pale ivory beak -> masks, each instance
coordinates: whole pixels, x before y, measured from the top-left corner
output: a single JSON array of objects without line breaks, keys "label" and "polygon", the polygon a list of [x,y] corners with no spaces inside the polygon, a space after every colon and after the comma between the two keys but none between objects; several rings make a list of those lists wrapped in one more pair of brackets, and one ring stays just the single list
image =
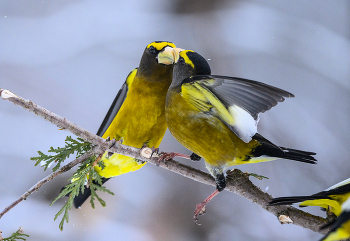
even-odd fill
[{"label": "pale ivory beak", "polygon": [[170,65],[176,63],[179,58],[179,52],[183,50],[183,49],[178,48],[174,48],[167,46],[164,50],[159,53],[157,57],[158,59],[158,63],[164,64],[166,65]]},{"label": "pale ivory beak", "polygon": [[179,53],[185,49],[178,48],[174,48],[173,50],[174,58],[174,62],[175,64],[178,60],[179,58]]}]

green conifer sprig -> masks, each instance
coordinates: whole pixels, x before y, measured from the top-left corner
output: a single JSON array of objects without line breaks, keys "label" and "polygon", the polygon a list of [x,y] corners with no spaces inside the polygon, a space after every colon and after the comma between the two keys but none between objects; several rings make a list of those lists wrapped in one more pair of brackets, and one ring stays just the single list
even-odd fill
[{"label": "green conifer sprig", "polygon": [[21,228],[19,228],[15,233],[11,233],[13,234],[9,237],[1,239],[0,240],[5,241],[11,241],[22,240],[26,240],[26,237],[29,237],[29,235],[23,233],[23,229]]},{"label": "green conifer sprig", "polygon": [[253,173],[249,173],[249,176],[252,176],[260,180],[266,179],[270,179],[269,178],[262,175],[260,175]]},{"label": "green conifer sprig", "polygon": [[89,175],[89,177],[93,177],[94,178],[89,178],[88,183],[89,181],[89,185],[91,192],[91,197],[90,201],[92,208],[95,208],[95,203],[94,205],[95,198],[100,202],[101,206],[105,207],[106,205],[105,201],[100,198],[97,194],[96,191],[100,191],[110,193],[108,194],[114,195],[114,193],[110,191],[110,190],[103,186],[102,185],[102,181],[101,176],[94,170],[96,169],[91,169]]},{"label": "green conifer sprig", "polygon": [[[50,206],[62,197],[68,196],[69,197],[65,204],[55,216],[54,220],[57,220],[60,215],[63,215],[59,225],[61,232],[63,229],[64,222],[69,222],[69,211],[72,208],[74,200],[80,193],[84,193],[85,187],[89,186],[91,193],[91,205],[94,209],[95,207],[94,201],[97,199],[103,207],[106,206],[105,201],[100,198],[96,191],[106,192],[114,196],[114,193],[102,186],[102,178],[95,170],[94,165],[99,165],[103,170],[104,166],[103,161],[97,161],[97,156],[92,156],[85,160],[78,168],[71,178],[69,179],[70,183],[63,188],[61,192],[50,205]],[[62,162],[72,154],[76,153],[77,158],[91,149],[91,143],[85,142],[82,138],[73,139],[68,135],[64,143],[66,143],[65,147],[54,149],[52,146],[49,151],[57,154],[53,155],[47,155],[38,150],[40,156],[31,158],[31,160],[35,160],[37,165],[40,163],[44,162],[45,171],[49,167],[50,163],[55,162],[56,166],[52,169],[55,171],[59,168]]]},{"label": "green conifer sprig", "polygon": [[[66,203],[55,216],[54,220],[57,220],[59,216],[63,214],[62,220],[60,222],[59,227],[62,232],[63,229],[64,221],[69,222],[69,212],[73,205],[74,198],[80,194],[78,193],[84,193],[85,187],[88,183],[91,191],[91,207],[95,208],[94,200],[97,199],[104,208],[106,205],[104,200],[100,198],[96,191],[102,191],[113,195],[115,194],[106,188],[101,186],[102,182],[101,176],[96,172],[93,166],[96,160],[96,156],[92,156],[80,165],[77,170],[69,180],[72,182],[65,186],[59,195],[50,205],[54,203],[60,198],[65,196],[69,196],[69,197]],[[101,165],[102,161],[97,164]],[[96,183],[101,184],[97,185]]]},{"label": "green conifer sprig", "polygon": [[59,169],[61,165],[61,163],[67,159],[70,155],[76,153],[77,158],[86,152],[91,149],[91,143],[87,142],[80,138],[77,138],[77,140],[73,139],[71,136],[67,136],[65,142],[66,143],[65,147],[61,148],[60,147],[56,148],[50,147],[50,151],[49,149],[48,152],[57,153],[54,155],[47,155],[40,151],[38,151],[39,156],[37,157],[32,157],[29,159],[36,161],[35,166],[39,164],[44,167],[44,171],[51,166],[51,164],[57,163],[56,164],[52,170],[55,171]]}]

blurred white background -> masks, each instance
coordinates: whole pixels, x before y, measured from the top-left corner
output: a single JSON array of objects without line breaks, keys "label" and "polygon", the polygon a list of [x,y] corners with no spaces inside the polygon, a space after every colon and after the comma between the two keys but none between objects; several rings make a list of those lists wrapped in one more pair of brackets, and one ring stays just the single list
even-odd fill
[{"label": "blurred white background", "polygon": [[[172,41],[179,47],[197,51],[209,60],[213,74],[241,77],[261,81],[292,92],[297,98],[287,100],[261,116],[258,132],[275,143],[282,146],[316,152],[319,165],[311,165],[284,160],[238,167],[243,171],[254,172],[271,178],[262,181],[252,178],[253,182],[274,196],[303,195],[315,193],[349,177],[350,102],[350,2],[345,0],[329,1],[269,1],[265,0],[231,1],[227,0],[205,1],[186,0],[162,1],[63,0],[59,1],[26,0],[2,0],[0,4],[0,88],[5,88],[68,119],[92,132],[96,132],[114,98],[130,70],[137,67],[146,44],[156,40]],[[207,206],[207,215],[200,217],[201,226],[194,225],[192,218],[195,206],[215,189],[187,179],[149,164],[138,171],[112,179],[107,185],[116,195],[102,194],[108,207],[92,209],[87,202],[81,209],[70,211],[70,220],[61,233],[58,228],[59,221],[53,221],[54,216],[64,204],[65,199],[48,206],[73,172],[60,176],[46,185],[0,219],[0,229],[6,238],[21,225],[32,240],[267,240],[318,240],[322,235],[293,225],[280,225],[276,217],[240,196],[224,191]],[[0,210],[14,201],[40,179],[49,174],[29,160],[38,150],[45,151],[51,147],[63,146],[65,138],[69,133],[6,101],[0,101]],[[190,153],[182,147],[167,132],[160,150]],[[304,209],[316,215],[324,215],[317,207]],[[205,171],[203,162],[193,163],[179,159]]]}]

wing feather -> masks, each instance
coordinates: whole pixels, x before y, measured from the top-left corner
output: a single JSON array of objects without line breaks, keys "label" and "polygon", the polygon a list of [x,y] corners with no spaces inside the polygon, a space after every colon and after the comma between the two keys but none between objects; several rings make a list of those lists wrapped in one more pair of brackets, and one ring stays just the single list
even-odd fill
[{"label": "wing feather", "polygon": [[265,112],[278,104],[278,102],[282,102],[289,97],[294,97],[294,95],[281,89],[259,82],[240,78],[212,75],[199,75],[185,79],[182,83],[182,94],[188,96],[188,99],[200,110],[210,114],[218,118],[222,121],[238,136],[246,143],[250,141],[253,135],[257,133],[257,125],[259,118],[259,114]]},{"label": "wing feather", "polygon": [[119,110],[123,104],[127,95],[129,87],[136,74],[137,70],[137,68],[136,68],[129,73],[125,82],[122,86],[115,98],[108,111],[100,127],[97,132],[97,135],[102,136],[104,135],[109,126],[112,122],[119,111]]}]

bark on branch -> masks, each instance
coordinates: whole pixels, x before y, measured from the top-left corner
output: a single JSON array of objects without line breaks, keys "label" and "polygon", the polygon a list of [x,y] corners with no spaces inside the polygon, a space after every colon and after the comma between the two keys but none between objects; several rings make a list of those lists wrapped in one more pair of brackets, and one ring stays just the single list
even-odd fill
[{"label": "bark on branch", "polygon": [[[0,89],[0,97],[22,107],[49,121],[57,126],[70,132],[95,145],[94,149],[90,152],[85,154],[103,153],[106,150],[128,156],[134,157],[140,160],[157,165],[170,171],[174,172],[191,179],[215,187],[215,180],[208,174],[196,169],[173,160],[159,163],[157,157],[153,157],[149,159],[141,155],[140,149],[116,143],[113,147],[110,148],[110,143],[104,139],[84,129],[60,116],[57,115],[35,104],[29,100],[26,100],[14,94],[8,90]],[[313,215],[290,206],[267,206],[272,197],[253,184],[248,178],[248,174],[236,169],[228,172],[227,185],[226,190],[240,195],[255,203],[264,209],[278,217],[281,223],[292,223],[319,233],[326,234],[328,230],[319,231],[319,227],[327,222],[326,219]],[[70,169],[75,165],[84,161],[79,158],[64,166],[59,170],[40,181],[17,200],[8,207],[0,214],[0,218],[9,210],[21,201],[26,199],[30,194],[37,190],[43,185],[58,175]]]}]

